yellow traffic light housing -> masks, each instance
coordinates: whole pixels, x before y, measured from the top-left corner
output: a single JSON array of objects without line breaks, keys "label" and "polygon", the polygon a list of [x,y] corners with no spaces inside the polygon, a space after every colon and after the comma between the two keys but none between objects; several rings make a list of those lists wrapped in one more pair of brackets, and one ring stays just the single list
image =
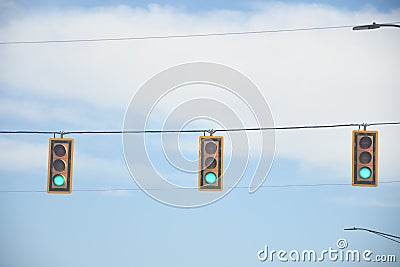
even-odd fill
[{"label": "yellow traffic light housing", "polygon": [[50,138],[49,143],[48,173],[47,193],[55,194],[70,194],[72,190],[72,174],[73,160],[74,138]]},{"label": "yellow traffic light housing", "polygon": [[352,186],[378,186],[378,131],[357,130],[352,131]]},{"label": "yellow traffic light housing", "polygon": [[200,136],[199,141],[199,161],[198,184],[198,189],[205,191],[219,191],[223,190],[223,162],[224,140],[224,136]]}]

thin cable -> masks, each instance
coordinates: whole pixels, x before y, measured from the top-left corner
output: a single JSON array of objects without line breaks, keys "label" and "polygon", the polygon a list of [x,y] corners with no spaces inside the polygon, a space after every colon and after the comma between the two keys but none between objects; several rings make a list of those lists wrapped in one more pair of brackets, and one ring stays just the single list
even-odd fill
[{"label": "thin cable", "polygon": [[136,130],[116,131],[69,131],[63,133],[65,134],[137,134],[156,133],[202,133],[205,131],[203,130],[195,129],[193,130]]},{"label": "thin cable", "polygon": [[107,42],[122,41],[141,40],[164,39],[188,38],[203,37],[221,36],[238,35],[261,34],[271,33],[290,32],[308,31],[321,30],[340,29],[345,28],[353,28],[354,25],[344,25],[342,26],[334,26],[318,27],[302,28],[284,29],[270,30],[248,31],[229,32],[213,33],[193,34],[173,35],[147,36],[127,37],[111,38],[75,39],[53,40],[22,41],[4,41],[0,42],[0,45],[5,45],[28,44],[38,44],[61,43],[73,43],[96,42]]},{"label": "thin cable", "polygon": [[[100,42],[109,42],[122,41],[143,40],[166,39],[189,38],[207,37],[218,36],[229,36],[240,35],[263,34],[273,33],[292,32],[308,31],[323,30],[340,29],[347,28],[353,28],[355,25],[343,25],[341,26],[336,26],[314,27],[304,28],[282,29],[270,30],[248,31],[227,32],[215,33],[191,34],[174,35],[146,36],[129,37],[109,38],[99,38],[75,39],[53,40],[22,41],[4,41],[0,42],[0,45],[9,45],[32,44],[40,44],[63,43],[77,43]],[[389,22],[380,25],[391,25],[400,23],[400,22]]]},{"label": "thin cable", "polygon": [[28,131],[24,130],[18,131],[10,131],[4,130],[0,131],[0,134],[58,134],[62,135],[75,134],[141,134],[164,133],[185,133],[224,132],[249,131],[256,131],[279,130],[289,130],[312,129],[330,128],[349,127],[357,127],[379,125],[400,125],[400,122],[377,122],[375,123],[361,123],[363,124],[355,123],[344,124],[322,125],[316,125],[296,126],[274,127],[267,127],[245,128],[218,129],[212,130],[197,129],[187,130],[133,130],[111,131],[50,131]]},{"label": "thin cable", "polygon": [[47,131],[31,131],[25,130],[22,130],[18,131],[0,131],[0,134],[58,134],[61,132]]},{"label": "thin cable", "polygon": [[[144,189],[138,188],[122,188],[88,189],[74,189],[71,191],[78,192],[104,192],[125,191],[144,191],[142,190],[151,191],[155,191],[178,190],[198,190],[197,188],[181,187],[177,187],[175,188],[148,188]],[[353,186],[349,183],[327,183],[323,184],[296,184],[274,185],[263,185],[259,188],[279,188],[300,187],[316,187],[339,186]],[[43,193],[48,192],[45,190],[0,190],[0,193]],[[381,184],[385,184],[400,183],[400,180],[394,180],[392,181],[384,181],[378,182]],[[230,188],[237,189],[248,189],[248,186],[235,186],[231,187],[224,187],[230,190]]]},{"label": "thin cable", "polygon": [[[250,128],[246,128],[226,129],[218,129],[214,131],[216,132],[223,132],[244,131],[255,131],[276,130],[288,130],[305,129],[309,129],[328,128],[349,127],[356,127],[364,125],[362,124],[357,124],[353,123],[351,124],[345,124],[325,125],[321,125],[301,126],[295,126],[275,127],[268,127]],[[400,122],[399,122],[395,124],[400,124]]]},{"label": "thin cable", "polygon": [[367,126],[382,125],[393,125],[400,124],[400,122],[385,122],[379,123],[380,122],[376,123],[367,124]]},{"label": "thin cable", "polygon": [[343,230],[360,230],[369,232],[380,236],[388,239],[395,242],[400,243],[400,241],[395,239],[400,239],[400,236],[397,236],[381,232],[380,232],[373,230],[365,228],[354,227],[352,228],[346,228]]},{"label": "thin cable", "polygon": [[385,238],[395,242],[400,243],[400,241],[394,239],[380,234],[377,234]]}]

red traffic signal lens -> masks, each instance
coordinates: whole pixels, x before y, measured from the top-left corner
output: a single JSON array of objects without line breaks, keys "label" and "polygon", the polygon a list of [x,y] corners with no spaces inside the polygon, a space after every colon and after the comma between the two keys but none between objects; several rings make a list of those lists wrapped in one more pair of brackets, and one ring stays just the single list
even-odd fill
[{"label": "red traffic signal lens", "polygon": [[209,142],[205,145],[205,149],[208,154],[215,154],[217,149],[217,145],[213,142]]},{"label": "red traffic signal lens", "polygon": [[58,144],[54,146],[54,152],[58,157],[62,157],[66,154],[66,150],[64,146],[60,144]]},{"label": "red traffic signal lens", "polygon": [[371,138],[365,136],[361,138],[359,142],[360,147],[363,149],[367,149],[372,145],[372,141]]}]

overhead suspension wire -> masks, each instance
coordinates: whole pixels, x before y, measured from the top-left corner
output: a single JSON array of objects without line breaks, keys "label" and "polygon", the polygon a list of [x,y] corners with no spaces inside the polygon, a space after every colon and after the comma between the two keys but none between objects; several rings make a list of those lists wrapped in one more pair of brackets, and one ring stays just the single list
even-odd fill
[{"label": "overhead suspension wire", "polygon": [[[316,129],[346,127],[364,127],[376,125],[400,125],[400,122],[376,122],[374,123],[364,123],[360,124],[356,123],[341,124],[321,125],[286,126],[284,127],[268,127],[246,128],[218,129],[204,130],[205,129],[185,130],[141,130],[133,131],[129,130],[119,131],[45,131],[28,131],[24,130],[16,131],[0,131],[0,134],[53,134],[51,135],[59,134],[62,136],[69,134],[135,134],[158,133],[203,133],[207,132],[211,134],[219,131],[222,132],[251,131],[282,130],[291,130]],[[295,184],[273,185],[265,185],[259,186],[265,188],[277,188],[300,187],[311,187],[334,186],[351,186],[351,184],[345,183],[327,183],[323,184],[319,183],[317,184]],[[112,189],[75,189],[74,191],[90,192],[113,191],[121,191],[162,190],[170,190],[172,189],[154,188],[141,189],[139,188],[116,188]],[[0,193],[38,193],[47,192],[46,190],[0,190]],[[381,181],[380,183],[386,184],[393,183],[400,183],[400,180],[395,180],[393,181]],[[194,188],[177,188],[171,190],[181,189],[186,190]],[[233,188],[249,188],[247,187],[237,186]]]},{"label": "overhead suspension wire", "polygon": [[395,242],[398,243],[400,243],[400,236],[398,236],[381,232],[374,230],[368,229],[366,228],[354,227],[352,228],[345,228],[344,230],[348,231],[352,231],[357,230],[366,231],[380,236]]},{"label": "overhead suspension wire", "polygon": [[[343,25],[339,26],[312,27],[302,28],[281,29],[269,30],[243,31],[221,32],[192,34],[161,35],[147,36],[118,37],[114,38],[88,38],[76,39],[44,40],[11,41],[0,41],[0,45],[11,45],[34,44],[41,44],[64,43],[78,43],[101,42],[111,42],[122,41],[143,40],[172,39],[185,38],[195,38],[202,37],[223,36],[245,35],[258,34],[278,33],[291,32],[313,31],[320,30],[329,30],[336,29],[353,28],[355,25]],[[396,24],[400,22],[390,22],[384,24]]]},{"label": "overhead suspension wire", "polygon": [[[190,187],[177,187],[175,188],[143,188],[145,189],[137,188],[110,188],[88,189],[74,189],[73,192],[105,192],[126,191],[153,191],[176,190],[198,190],[197,186],[192,188]],[[280,188],[301,187],[319,187],[342,186],[352,186],[352,183],[319,183],[317,184],[294,184],[272,185],[261,185],[260,188]],[[0,193],[47,193],[47,190],[0,190]],[[387,184],[400,183],[400,180],[394,180],[392,181],[380,181],[379,183],[383,184]],[[236,189],[248,189],[248,186],[234,186],[230,187],[225,187],[229,189],[231,188]]]},{"label": "overhead suspension wire", "polygon": [[388,125],[400,125],[400,122],[377,122],[373,123],[354,123],[342,124],[320,125],[287,126],[279,127],[264,127],[242,128],[218,129],[203,129],[181,130],[130,130],[108,131],[40,131],[18,130],[0,130],[0,134],[59,134],[63,136],[65,135],[78,134],[144,134],[167,133],[205,133],[226,132],[249,131],[257,131],[280,130],[291,130],[314,129],[332,128],[355,127],[379,126]]}]

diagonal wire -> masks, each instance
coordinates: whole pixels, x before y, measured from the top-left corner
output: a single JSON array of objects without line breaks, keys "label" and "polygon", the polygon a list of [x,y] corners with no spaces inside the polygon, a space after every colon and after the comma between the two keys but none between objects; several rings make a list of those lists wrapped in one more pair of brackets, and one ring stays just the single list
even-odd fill
[{"label": "diagonal wire", "polygon": [[378,235],[390,240],[395,242],[400,243],[400,241],[385,235],[386,234],[376,233]]},{"label": "diagonal wire", "polygon": [[255,34],[277,33],[288,32],[312,31],[319,30],[327,30],[336,29],[351,28],[355,25],[343,25],[341,26],[312,27],[306,28],[278,29],[274,30],[243,31],[223,32],[206,33],[194,34],[170,35],[148,36],[125,37],[109,38],[96,38],[74,39],[50,40],[36,40],[26,41],[4,41],[0,42],[0,45],[7,45],[30,44],[38,44],[61,43],[77,43],[100,42],[108,42],[123,41],[142,40],[167,39],[190,38],[221,36],[248,35]]},{"label": "diagonal wire", "polygon": [[[306,31],[327,30],[353,28],[355,25],[342,25],[340,26],[310,27],[306,28],[277,29],[273,30],[240,31],[224,32],[205,33],[193,34],[169,35],[147,36],[118,37],[114,38],[92,38],[72,39],[50,40],[38,40],[16,41],[0,41],[0,45],[12,45],[35,44],[41,44],[74,43],[82,43],[105,42],[130,41],[139,40],[148,40],[167,39],[190,38],[212,37],[215,36],[230,36],[262,34],[280,33],[291,32],[302,32]],[[386,24],[390,25],[399,24],[400,22],[390,22],[379,24],[382,25]]]},{"label": "diagonal wire", "polygon": [[[343,230],[360,230],[369,232],[380,236],[388,239],[395,242],[400,243],[400,238],[400,236],[397,236],[381,232],[380,232],[373,230],[365,228],[355,227],[351,228],[346,228]],[[399,240],[395,240],[398,239],[399,239]]]}]

